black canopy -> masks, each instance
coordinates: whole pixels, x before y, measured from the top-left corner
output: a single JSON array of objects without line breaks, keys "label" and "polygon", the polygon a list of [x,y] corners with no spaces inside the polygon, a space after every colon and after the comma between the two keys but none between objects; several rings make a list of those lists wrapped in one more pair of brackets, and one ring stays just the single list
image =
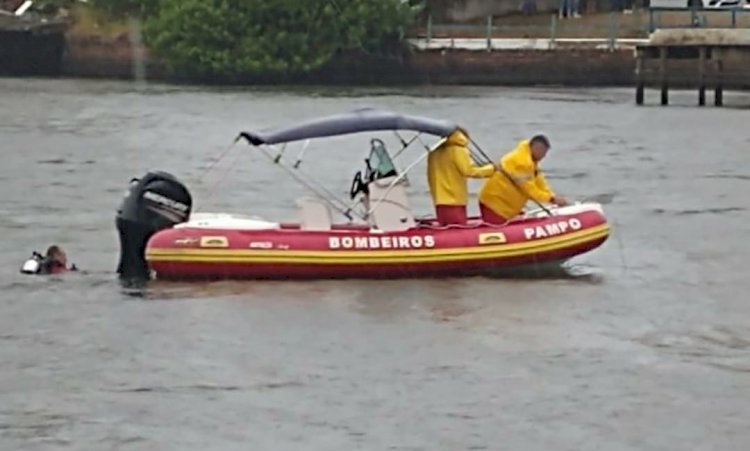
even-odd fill
[{"label": "black canopy", "polygon": [[276,144],[315,138],[349,134],[361,132],[391,130],[409,130],[444,137],[448,135],[458,128],[457,124],[448,121],[412,116],[400,115],[392,112],[366,108],[343,114],[325,117],[309,121],[290,127],[267,131],[257,132],[240,132],[240,137],[244,138],[250,143],[256,146],[264,144]]}]

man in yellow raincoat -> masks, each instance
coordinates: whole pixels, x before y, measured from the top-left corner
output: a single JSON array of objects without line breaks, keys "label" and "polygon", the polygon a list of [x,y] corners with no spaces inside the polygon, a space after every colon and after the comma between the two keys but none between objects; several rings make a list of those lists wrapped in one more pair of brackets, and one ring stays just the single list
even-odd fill
[{"label": "man in yellow raincoat", "polygon": [[545,157],[550,147],[549,140],[543,135],[538,135],[529,140],[521,141],[515,149],[507,154],[501,159],[499,171],[486,181],[479,194],[479,205],[484,223],[502,224],[518,215],[530,198],[540,203],[553,203],[560,206],[568,205],[567,199],[557,195],[551,190],[538,166],[539,162]]},{"label": "man in yellow raincoat", "polygon": [[438,221],[442,225],[461,225],[466,224],[466,207],[468,200],[467,178],[486,178],[491,176],[495,171],[497,167],[490,164],[480,167],[475,166],[472,162],[468,148],[469,140],[466,131],[458,129],[447,137],[445,142],[429,154],[427,166],[428,181]]}]

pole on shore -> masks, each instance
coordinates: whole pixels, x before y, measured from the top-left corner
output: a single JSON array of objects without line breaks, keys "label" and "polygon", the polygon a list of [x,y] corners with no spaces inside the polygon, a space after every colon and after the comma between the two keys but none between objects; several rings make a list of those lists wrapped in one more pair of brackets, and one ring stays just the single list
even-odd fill
[{"label": "pole on shore", "polygon": [[705,106],[705,93],[706,89],[705,76],[706,50],[706,46],[701,46],[699,49],[699,57],[698,80],[698,106]]},{"label": "pole on shore", "polygon": [[615,50],[615,44],[617,36],[617,18],[614,12],[610,12],[608,20],[608,50],[611,52]]},{"label": "pole on shore", "polygon": [[668,88],[667,65],[667,52],[668,48],[665,46],[661,46],[659,49],[660,63],[660,74],[661,96],[661,105],[665,106],[669,104],[668,95]]},{"label": "pole on shore", "polygon": [[129,19],[129,40],[132,52],[131,57],[133,76],[133,80],[139,90],[145,86],[146,74],[146,68],[143,44],[143,34],[140,20],[134,19]]},{"label": "pole on shore", "polygon": [[558,20],[557,15],[552,15],[551,18],[550,28],[550,32],[549,49],[551,50],[555,48],[556,46],[556,40],[557,24]]},{"label": "pole on shore", "polygon": [[486,42],[487,46],[486,50],[489,52],[493,51],[492,50],[492,46],[493,24],[493,19],[492,15],[488,15],[487,19],[486,36]]},{"label": "pole on shore", "polygon": [[427,37],[426,35],[427,44],[431,43],[432,35],[432,18],[431,14],[428,14],[427,21]]},{"label": "pole on shore", "polygon": [[721,59],[717,57],[716,68],[716,74],[715,101],[715,106],[719,107],[723,106],[723,63]]},{"label": "pole on shore", "polygon": [[649,27],[648,31],[649,33],[653,33],[655,29],[655,14],[653,9],[649,8],[649,18],[648,27]]},{"label": "pole on shore", "polygon": [[644,50],[641,48],[637,48],[636,53],[636,105],[643,105],[644,101],[645,80],[644,67]]}]

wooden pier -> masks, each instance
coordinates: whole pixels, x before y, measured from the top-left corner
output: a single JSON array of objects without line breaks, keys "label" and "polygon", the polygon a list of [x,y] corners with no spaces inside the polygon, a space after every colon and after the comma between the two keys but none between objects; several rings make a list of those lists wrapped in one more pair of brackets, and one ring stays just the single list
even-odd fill
[{"label": "wooden pier", "polygon": [[657,87],[661,93],[660,105],[669,105],[669,88],[697,89],[697,103],[701,106],[706,105],[706,90],[714,90],[714,105],[723,106],[723,94],[725,90],[750,90],[750,29],[676,29],[674,30],[658,30],[653,33],[648,43],[636,46],[636,104],[643,105],[646,87]]}]

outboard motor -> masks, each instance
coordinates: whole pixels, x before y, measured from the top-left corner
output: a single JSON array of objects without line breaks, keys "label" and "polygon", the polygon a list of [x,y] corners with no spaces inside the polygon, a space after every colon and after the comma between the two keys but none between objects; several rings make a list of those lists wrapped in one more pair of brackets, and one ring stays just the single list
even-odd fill
[{"label": "outboard motor", "polygon": [[151,273],[145,258],[145,248],[150,237],[157,232],[188,220],[192,209],[192,198],[187,188],[172,175],[168,173],[156,171],[148,173],[140,179],[132,179],[130,187],[117,212],[116,221],[121,247],[120,259],[117,271],[122,279],[148,279]]}]

